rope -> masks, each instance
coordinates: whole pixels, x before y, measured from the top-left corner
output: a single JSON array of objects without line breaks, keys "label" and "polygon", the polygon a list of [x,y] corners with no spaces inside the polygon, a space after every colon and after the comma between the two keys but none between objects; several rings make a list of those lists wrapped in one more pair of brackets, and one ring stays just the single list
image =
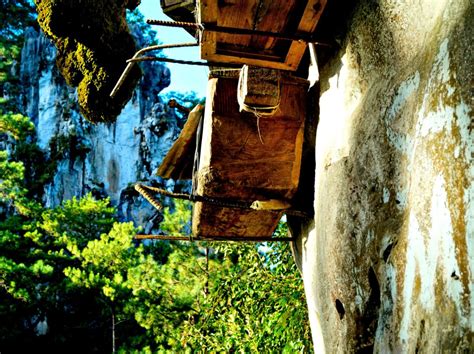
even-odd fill
[{"label": "rope", "polygon": [[197,130],[196,135],[195,151],[193,164],[192,177],[192,194],[195,195],[197,190],[197,186],[198,182],[197,177],[197,173],[199,166],[200,153],[201,143],[201,138],[203,127],[203,122],[204,118],[202,113],[200,119]]},{"label": "rope", "polygon": [[146,187],[140,184],[136,184],[135,186],[135,190],[138,192],[158,210],[161,211],[163,208],[161,204],[154,196],[149,193],[150,192],[143,187]]}]

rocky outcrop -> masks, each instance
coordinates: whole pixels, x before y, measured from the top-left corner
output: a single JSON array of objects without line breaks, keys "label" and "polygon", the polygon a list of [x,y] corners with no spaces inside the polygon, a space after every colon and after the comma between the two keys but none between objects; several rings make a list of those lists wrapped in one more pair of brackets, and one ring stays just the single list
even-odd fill
[{"label": "rocky outcrop", "polygon": [[334,353],[371,352],[470,353],[474,347],[474,117],[473,111],[474,55],[472,44],[474,37],[474,5],[470,0],[401,2],[392,0],[366,0],[353,5],[330,4],[318,29],[341,44],[331,52],[320,52],[321,74],[320,92],[314,96],[319,103],[320,116],[316,139],[316,152],[314,218],[301,230],[301,263],[316,351]]},{"label": "rocky outcrop", "polygon": [[77,94],[81,115],[93,123],[104,122],[108,123],[115,122],[117,116],[129,100],[140,77],[140,69],[134,65],[120,89],[113,97],[109,94],[123,70],[123,64],[127,59],[132,57],[136,50],[135,42],[126,19],[126,9],[133,10],[139,5],[139,0],[128,1],[100,0],[67,1],[59,0],[36,0],[37,22],[42,30],[54,43],[57,50],[56,55],[56,64],[68,85],[77,87]]},{"label": "rocky outcrop", "polygon": [[170,71],[164,66],[157,63],[147,63],[143,69],[144,75],[132,97],[113,124],[92,124],[85,120],[79,113],[76,90],[67,86],[55,64],[56,51],[54,47],[44,35],[30,27],[27,31],[21,58],[20,71],[23,92],[20,98],[24,111],[37,126],[37,144],[44,150],[45,156],[56,155],[58,160],[55,174],[45,188],[44,201],[47,206],[54,206],[67,199],[81,196],[89,192],[99,196],[109,196],[113,205],[117,205],[120,218],[124,220],[133,220],[138,225],[144,226],[147,232],[154,228],[155,210],[145,201],[134,193],[131,184],[139,180],[152,182],[163,185],[164,181],[153,174],[179,132],[174,113],[165,106],[158,96],[159,92],[170,84]]}]

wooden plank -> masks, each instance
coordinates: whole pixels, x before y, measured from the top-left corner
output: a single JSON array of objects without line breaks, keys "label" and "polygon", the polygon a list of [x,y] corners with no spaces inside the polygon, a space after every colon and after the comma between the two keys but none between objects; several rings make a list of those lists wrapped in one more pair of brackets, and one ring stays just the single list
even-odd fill
[{"label": "wooden plank", "polygon": [[239,210],[227,208],[218,208],[200,203],[195,203],[193,213],[193,234],[199,237],[203,235],[212,236],[238,236],[242,237],[261,236],[267,236],[272,234],[276,228],[283,213],[281,212],[256,211],[252,210]]},{"label": "wooden plank", "polygon": [[[215,23],[224,26],[272,31],[276,32],[307,33],[312,33],[316,27],[327,0],[306,0],[305,2],[294,0],[283,1],[265,0],[225,1],[221,2],[217,0],[200,0],[199,6],[200,10],[200,19],[202,23]],[[294,41],[290,42],[262,36],[251,36],[220,34],[204,31],[201,47],[201,58],[211,61],[253,65],[283,70],[296,71],[306,49],[306,43]],[[301,18],[297,18],[298,23],[293,23],[297,14],[303,11]]]},{"label": "wooden plank", "polygon": [[[202,46],[201,54],[203,59],[213,62],[221,62],[235,64],[249,65],[270,68],[288,71],[294,71],[297,69],[292,65],[288,65],[287,63],[280,61],[271,61],[263,59],[250,58],[241,56],[234,56],[219,54],[212,53],[212,50],[207,46]],[[211,53],[211,54],[204,55],[207,53]]]},{"label": "wooden plank", "polygon": [[[211,23],[216,24],[217,22],[218,6],[216,1],[210,0],[197,0],[197,6],[198,16],[199,22],[204,23]],[[200,48],[201,54],[201,58],[211,58],[215,54],[216,50],[217,37],[217,33],[204,31],[202,35]],[[211,61],[213,59],[207,59]]]},{"label": "wooden plank", "polygon": [[[305,97],[307,90],[307,80],[284,76],[281,81],[281,101],[279,109],[274,116],[257,118],[252,113],[240,113],[236,98],[237,90],[237,80],[232,78],[214,78],[209,80],[206,108],[204,117],[201,155],[198,173],[197,194],[213,197],[224,197],[232,199],[249,201],[274,199],[283,200],[290,200],[296,191],[300,174],[304,123],[306,114]],[[224,208],[196,203],[193,216],[193,231],[195,235],[234,235],[238,236],[253,235],[260,236],[272,234],[281,216],[281,212],[247,210]],[[264,144],[260,141],[259,130]]]},{"label": "wooden plank", "polygon": [[164,178],[183,179],[190,179],[192,176],[192,168],[194,157],[196,134],[199,122],[203,114],[204,107],[201,105],[197,105],[189,114],[186,122],[179,136],[163,160],[157,172],[158,175]]},{"label": "wooden plank", "polygon": [[[193,13],[195,9],[195,2],[192,0],[161,0],[161,7],[164,13],[168,16],[176,21],[190,22],[194,22],[195,19]],[[186,29],[189,32],[193,32],[188,29]],[[194,35],[194,33],[191,34]]]},{"label": "wooden plank", "polygon": [[298,31],[301,32],[311,33],[315,30],[325,6],[326,6],[327,0],[310,0],[307,5],[298,27]]},{"label": "wooden plank", "polygon": [[[298,27],[298,31],[301,32],[313,33],[316,28],[322,13],[323,12],[327,2],[327,0],[310,0],[307,5]],[[290,47],[286,56],[285,61],[291,68],[297,69],[306,49],[307,44],[305,43],[293,41]]]},{"label": "wooden plank", "polygon": [[[281,1],[267,0],[265,1],[260,1],[258,14],[257,15],[259,19],[255,25],[255,29],[264,31],[279,32],[284,31],[287,23],[287,19],[295,3],[291,1]],[[250,45],[252,48],[273,49],[277,43],[277,39],[261,36],[252,37]],[[284,19],[281,21],[276,21],[276,19]]]},{"label": "wooden plank", "polygon": [[[256,13],[258,6],[258,0],[248,0],[244,1],[240,0],[241,1],[227,1],[218,6],[217,23],[219,26],[239,28],[250,29],[254,28],[255,13]],[[224,42],[231,44],[237,44],[246,47],[248,47],[251,41],[251,36],[245,35],[232,35],[219,33],[217,37],[216,43]]]}]

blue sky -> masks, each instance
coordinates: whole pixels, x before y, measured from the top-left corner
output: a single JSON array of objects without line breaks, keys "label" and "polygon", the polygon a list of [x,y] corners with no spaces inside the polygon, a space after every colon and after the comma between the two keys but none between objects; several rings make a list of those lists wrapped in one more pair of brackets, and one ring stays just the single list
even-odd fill
[{"label": "blue sky", "polygon": [[[205,67],[176,64],[165,64],[170,68],[171,74],[171,83],[169,87],[161,92],[164,93],[171,91],[179,91],[183,92],[190,91],[195,91],[199,96],[204,97],[207,85],[208,69]],[[158,31],[158,39],[164,44],[190,42],[195,39],[183,29],[178,28],[160,27],[154,26],[154,30]],[[164,15],[161,9],[160,0],[142,0],[139,9],[146,19],[152,19],[171,20],[168,16]],[[195,60],[200,59],[199,47],[192,47],[188,48],[171,49],[163,51],[167,57],[176,59]]]}]

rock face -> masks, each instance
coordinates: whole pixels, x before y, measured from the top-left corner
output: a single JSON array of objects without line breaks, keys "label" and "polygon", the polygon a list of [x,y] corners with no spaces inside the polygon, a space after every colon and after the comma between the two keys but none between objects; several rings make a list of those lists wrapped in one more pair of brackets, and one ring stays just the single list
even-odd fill
[{"label": "rock face", "polygon": [[301,230],[301,262],[316,351],[333,353],[370,352],[471,352],[474,347],[474,141],[473,89],[474,85],[474,4],[471,0],[402,2],[393,0],[365,0],[349,9],[340,4],[338,10],[331,3],[321,25],[334,35],[340,46],[322,61],[319,101],[320,117],[316,138],[316,153],[314,218]]},{"label": "rock face", "polygon": [[145,227],[146,232],[153,230],[155,210],[147,202],[137,196],[130,184],[139,180],[152,181],[159,184],[164,182],[153,174],[179,132],[175,115],[160,100],[158,93],[170,84],[170,71],[159,63],[147,63],[143,69],[144,75],[132,98],[122,111],[115,123],[94,125],[86,121],[79,113],[76,90],[66,85],[55,64],[56,49],[43,34],[29,27],[26,32],[26,37],[20,67],[20,76],[22,81],[23,93],[20,99],[26,113],[36,125],[38,145],[45,151],[45,155],[56,153],[59,157],[56,172],[50,183],[45,186],[44,202],[48,206],[54,206],[65,200],[92,192],[99,196],[109,196],[113,205],[118,207],[119,217],[124,220],[132,220]]}]

